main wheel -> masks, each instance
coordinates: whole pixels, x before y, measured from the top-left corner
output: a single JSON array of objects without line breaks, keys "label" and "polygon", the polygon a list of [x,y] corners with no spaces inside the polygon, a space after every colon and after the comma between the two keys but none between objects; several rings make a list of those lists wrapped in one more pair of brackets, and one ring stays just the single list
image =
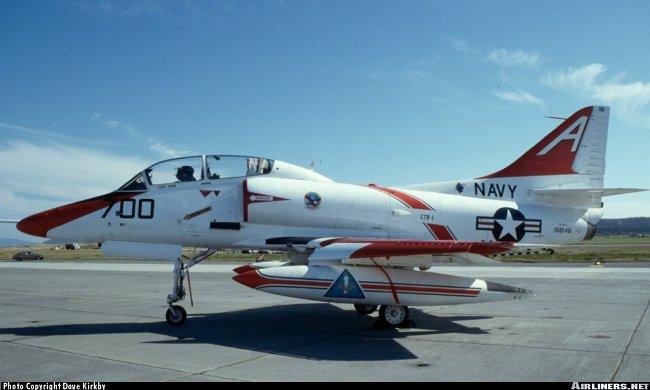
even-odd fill
[{"label": "main wheel", "polygon": [[173,307],[174,311],[173,313],[170,307],[166,312],[166,320],[169,325],[174,327],[178,327],[184,324],[187,318],[187,314],[184,308],[175,304]]},{"label": "main wheel", "polygon": [[382,305],[380,309],[379,316],[380,320],[385,324],[392,327],[397,327],[405,325],[407,323],[409,316],[409,310],[407,306],[391,305]]},{"label": "main wheel", "polygon": [[377,310],[378,306],[379,305],[359,304],[354,304],[354,307],[357,312],[361,315],[367,315],[371,314]]}]

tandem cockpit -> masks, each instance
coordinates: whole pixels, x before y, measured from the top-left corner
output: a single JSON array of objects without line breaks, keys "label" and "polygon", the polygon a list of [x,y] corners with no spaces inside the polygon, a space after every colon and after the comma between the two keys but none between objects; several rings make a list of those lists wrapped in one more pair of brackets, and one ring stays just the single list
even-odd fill
[{"label": "tandem cockpit", "polygon": [[313,171],[288,163],[261,157],[225,155],[202,155],[165,160],[154,164],[138,174],[117,190],[121,192],[134,191],[146,191],[155,188],[159,189],[173,187],[183,183],[199,182],[203,183],[237,178],[242,179],[249,177],[265,175],[269,176],[300,180],[325,181],[329,183],[330,179]]}]

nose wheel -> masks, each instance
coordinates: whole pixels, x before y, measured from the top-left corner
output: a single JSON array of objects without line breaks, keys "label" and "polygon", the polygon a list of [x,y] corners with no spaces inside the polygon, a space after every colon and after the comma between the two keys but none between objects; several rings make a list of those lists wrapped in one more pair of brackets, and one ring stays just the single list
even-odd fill
[{"label": "nose wheel", "polygon": [[187,318],[187,314],[185,309],[181,306],[177,305],[171,305],[169,309],[167,310],[165,315],[167,323],[171,326],[176,327],[183,325]]}]

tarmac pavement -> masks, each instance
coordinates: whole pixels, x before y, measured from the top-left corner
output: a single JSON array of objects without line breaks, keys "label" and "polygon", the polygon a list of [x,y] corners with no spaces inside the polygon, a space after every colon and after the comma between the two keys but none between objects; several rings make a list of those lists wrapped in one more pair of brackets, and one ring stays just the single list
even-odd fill
[{"label": "tarmac pavement", "polygon": [[622,266],[505,265],[485,267],[459,267],[437,266],[432,271],[474,277],[533,290],[537,295],[533,299],[464,305],[411,308],[412,327],[401,329],[379,329],[376,315],[359,316],[350,305],[319,303],[267,294],[246,288],[231,280],[235,264],[201,264],[192,269],[191,278],[195,307],[190,307],[189,296],[182,304],[190,315],[182,328],[169,327],[164,320],[165,299],[172,286],[172,264],[153,262],[0,262],[0,381],[571,381],[650,381],[650,267],[647,263]]}]

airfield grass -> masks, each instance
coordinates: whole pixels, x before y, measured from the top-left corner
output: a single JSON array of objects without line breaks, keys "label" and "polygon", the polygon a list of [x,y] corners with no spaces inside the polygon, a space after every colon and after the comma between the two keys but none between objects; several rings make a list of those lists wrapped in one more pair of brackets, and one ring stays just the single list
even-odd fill
[{"label": "airfield grass", "polygon": [[[87,244],[81,243],[81,249],[77,250],[65,250],[63,244],[35,244],[12,247],[0,247],[0,260],[11,260],[14,254],[27,250],[44,255],[45,261],[67,261],[82,260],[86,261],[101,260],[129,260],[129,258],[124,258],[105,256],[96,244]],[[262,254],[256,253],[244,253],[229,251],[215,253],[205,261],[220,261],[253,262],[262,256]],[[283,253],[275,253],[271,254],[264,254],[262,260],[285,260],[288,256]],[[198,254],[200,250],[194,251],[193,249],[183,248],[183,255],[190,257],[194,254]],[[58,247],[60,249],[53,249]]]},{"label": "airfield grass", "polygon": [[[553,254],[527,255],[500,257],[496,258],[501,262],[552,263],[607,262],[650,262],[650,236],[598,236],[591,240],[582,243],[553,247]],[[11,260],[13,255],[18,252],[28,250],[45,255],[45,261],[70,261],[81,260],[85,261],[102,260],[129,260],[127,259],[104,256],[97,245],[93,244],[82,244],[80,250],[65,250],[63,245],[55,244],[36,244],[14,247],[0,247],[0,260]],[[265,254],[253,253],[254,254],[229,251],[217,252],[205,261],[223,261],[245,262],[253,262],[263,256],[260,260],[286,260],[289,255],[282,253]],[[184,255],[190,257],[194,251],[190,249],[184,249]],[[56,251],[54,247],[60,247]]]}]

